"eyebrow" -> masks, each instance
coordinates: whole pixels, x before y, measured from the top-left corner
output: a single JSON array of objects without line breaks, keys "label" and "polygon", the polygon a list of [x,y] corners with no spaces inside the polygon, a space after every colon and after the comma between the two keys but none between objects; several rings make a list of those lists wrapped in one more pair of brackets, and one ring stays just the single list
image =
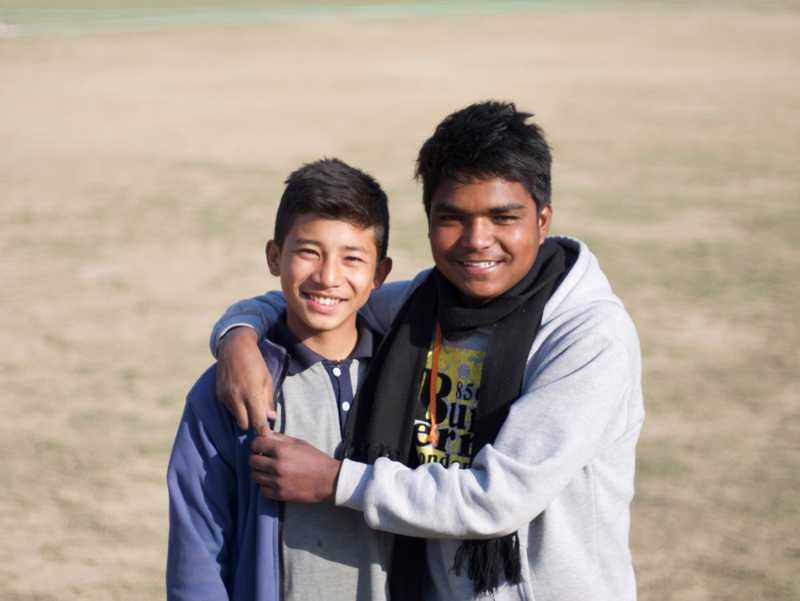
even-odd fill
[{"label": "eyebrow", "polygon": [[352,252],[360,252],[364,253],[368,252],[366,248],[362,246],[345,246],[344,249],[345,250]]},{"label": "eyebrow", "polygon": [[[298,238],[293,242],[297,245],[309,245],[317,247],[321,247],[323,245],[318,241],[313,239],[303,238]],[[359,252],[366,253],[369,251],[363,246],[348,245],[341,248],[349,252]]]},{"label": "eyebrow", "polygon": [[300,245],[310,245],[319,247],[321,245],[317,240],[305,238],[296,238],[294,241],[295,244]]},{"label": "eyebrow", "polygon": [[[494,206],[484,212],[490,215],[496,215],[525,209],[525,205],[520,203],[511,202],[504,205]],[[445,201],[437,203],[432,210],[437,213],[449,213],[461,215],[467,214],[467,212]]]}]

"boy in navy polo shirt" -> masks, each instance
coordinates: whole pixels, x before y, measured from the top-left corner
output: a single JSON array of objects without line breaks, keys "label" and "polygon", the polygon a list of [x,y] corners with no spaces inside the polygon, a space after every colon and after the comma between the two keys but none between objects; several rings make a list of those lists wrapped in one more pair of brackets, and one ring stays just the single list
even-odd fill
[{"label": "boy in navy polo shirt", "polygon": [[[215,397],[216,366],[212,366],[190,390],[169,463],[170,527],[167,578],[167,599],[182,600],[251,599],[322,600],[385,599],[388,535],[368,529],[358,512],[310,504],[277,504],[264,498],[250,476],[250,446],[257,435],[240,430]],[[354,393],[365,372],[376,342],[370,329],[357,318],[357,311],[386,277],[392,265],[387,255],[389,221],[386,195],[372,177],[333,158],[306,165],[290,175],[276,215],[274,239],[268,242],[266,252],[270,273],[279,277],[287,303],[286,312],[260,344],[261,354],[276,384],[276,430],[305,439],[326,453],[333,454],[340,442]],[[257,436],[272,436],[264,427]]]}]

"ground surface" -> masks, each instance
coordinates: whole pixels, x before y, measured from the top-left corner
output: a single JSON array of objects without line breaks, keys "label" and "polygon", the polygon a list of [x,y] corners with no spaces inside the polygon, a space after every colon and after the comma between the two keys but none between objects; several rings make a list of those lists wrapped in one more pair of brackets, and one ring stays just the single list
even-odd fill
[{"label": "ground surface", "polygon": [[211,360],[205,342],[212,323],[230,301],[273,287],[261,258],[282,178],[299,163],[336,155],[374,173],[390,193],[393,222],[391,249],[400,278],[429,263],[419,191],[411,176],[416,149],[444,115],[477,99],[507,98],[536,113],[555,147],[555,229],[588,240],[641,329],[648,419],[641,443],[632,536],[642,600],[800,600],[800,422],[797,393],[800,194],[800,9],[792,2],[681,5],[585,2],[529,8],[505,2],[507,14],[402,11],[396,6],[384,16],[329,12],[213,23],[177,17],[149,23],[100,23],[70,14],[69,34],[60,34],[58,13],[20,11],[23,1],[0,7],[0,348],[0,599],[9,600],[155,599],[162,597],[166,531],[165,465],[186,389]]}]

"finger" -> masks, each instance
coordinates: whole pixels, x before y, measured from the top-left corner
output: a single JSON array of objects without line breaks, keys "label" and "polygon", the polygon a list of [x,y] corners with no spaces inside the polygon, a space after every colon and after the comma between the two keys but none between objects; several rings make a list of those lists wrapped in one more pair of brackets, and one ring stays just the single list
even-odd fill
[{"label": "finger", "polygon": [[270,431],[269,427],[265,424],[263,424],[257,427],[257,436],[261,437],[265,437],[270,435]]},{"label": "finger", "polygon": [[222,364],[218,363],[216,368],[215,379],[215,392],[218,399],[222,400],[225,396],[225,386],[226,376],[225,371]]},{"label": "finger", "polygon": [[235,403],[228,397],[223,400],[224,405],[231,414],[240,429],[245,432],[248,430],[250,422],[247,412],[241,403]]},{"label": "finger", "polygon": [[269,485],[264,485],[259,487],[262,495],[266,498],[272,500],[280,501],[284,500],[279,488]]},{"label": "finger", "polygon": [[275,420],[277,417],[277,413],[274,406],[273,383],[271,374],[267,371],[263,389],[263,396],[265,403],[265,413],[267,420]]},{"label": "finger", "polygon": [[251,454],[249,458],[249,463],[251,470],[269,474],[276,474],[276,462],[274,458],[263,455]]},{"label": "finger", "polygon": [[256,433],[262,425],[267,425],[267,421],[265,405],[266,401],[264,400],[262,395],[260,393],[253,395],[247,395],[244,401],[250,425]]},{"label": "finger", "polygon": [[251,452],[254,454],[270,456],[274,456],[278,444],[271,434],[267,436],[258,436],[253,439],[250,446]]},{"label": "finger", "polygon": [[269,486],[273,488],[277,488],[277,477],[274,475],[269,473],[258,471],[251,471],[251,478],[253,482],[260,486]]},{"label": "finger", "polygon": [[231,389],[228,373],[222,363],[218,363],[216,375],[215,390],[217,399],[220,400],[232,416],[234,420],[242,431],[247,431],[249,424],[248,416],[241,404],[233,401],[234,394]]},{"label": "finger", "polygon": [[256,436],[252,441],[250,446],[252,453],[275,457],[281,448],[299,442],[298,440],[280,433],[269,431],[266,436]]}]

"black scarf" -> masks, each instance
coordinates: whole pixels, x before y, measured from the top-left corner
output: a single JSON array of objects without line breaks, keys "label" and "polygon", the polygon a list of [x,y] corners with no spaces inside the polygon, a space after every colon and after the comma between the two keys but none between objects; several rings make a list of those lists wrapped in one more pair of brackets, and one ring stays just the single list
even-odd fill
[{"label": "black scarf", "polygon": [[[566,270],[565,252],[557,242],[547,239],[540,248],[536,261],[524,278],[503,295],[483,304],[471,303],[435,269],[403,306],[372,362],[371,368],[357,395],[344,437],[344,456],[369,463],[382,456],[415,466],[413,424],[420,402],[421,381],[437,317],[445,338],[483,327],[491,327],[482,373],[480,400],[472,421],[473,440],[471,454],[473,458],[484,445],[493,442],[507,415],[511,404],[520,395],[529,351],[540,325],[544,307]],[[459,575],[466,563],[468,577],[474,582],[476,594],[495,590],[503,580],[518,582],[520,577],[520,561],[517,534],[495,539],[464,541],[456,554],[453,570]],[[424,569],[424,540],[408,537],[396,537],[390,581],[391,598],[395,601],[420,598],[421,574]]]}]

